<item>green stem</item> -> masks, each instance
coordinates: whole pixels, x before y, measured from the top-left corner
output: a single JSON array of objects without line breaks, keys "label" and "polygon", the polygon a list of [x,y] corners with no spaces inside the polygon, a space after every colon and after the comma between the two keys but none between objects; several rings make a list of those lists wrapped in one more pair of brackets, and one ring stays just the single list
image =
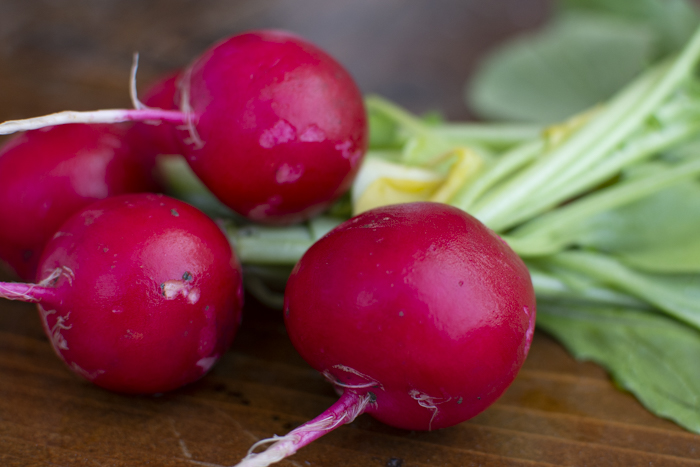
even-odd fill
[{"label": "green stem", "polygon": [[428,135],[430,132],[428,126],[419,119],[399,106],[379,96],[369,96],[365,98],[366,107],[369,112],[375,111],[385,115],[398,124],[406,129],[411,133],[417,135]]},{"label": "green stem", "polygon": [[540,136],[543,130],[542,126],[498,123],[457,123],[448,122],[431,128],[431,132],[436,135],[456,144],[468,144],[475,143],[485,145],[491,148],[506,148],[536,139]]},{"label": "green stem", "polygon": [[538,140],[515,147],[501,157],[489,168],[469,185],[466,185],[453,199],[450,204],[461,209],[469,212],[472,205],[486,192],[491,188],[504,179],[510,176],[529,163],[543,150],[544,142]]},{"label": "green stem", "polygon": [[589,195],[533,220],[508,235],[501,236],[519,256],[528,257],[550,255],[558,252],[575,242],[578,231],[575,227],[580,222],[597,214],[614,209],[646,197],[663,189],[696,177],[700,172],[700,159],[696,159],[650,175],[617,184]]},{"label": "green stem", "polygon": [[596,286],[590,285],[584,288],[574,288],[568,285],[562,278],[563,275],[560,270],[558,273],[549,273],[541,270],[528,262],[527,264],[538,300],[543,298],[556,299],[564,299],[591,302],[598,304],[613,305],[631,307],[642,309],[648,309],[649,305],[645,302],[636,298],[631,295],[600,286]]},{"label": "green stem", "polygon": [[240,227],[233,224],[226,226],[227,235],[237,254],[242,263],[247,264],[274,265],[294,265],[309,247],[333,228],[341,223],[341,219],[326,217],[317,217],[305,224],[285,227],[274,227],[255,225]]},{"label": "green stem", "polygon": [[368,96],[365,100],[368,110],[381,113],[416,136],[434,136],[456,144],[480,144],[493,148],[500,148],[507,147],[537,138],[542,133],[542,127],[537,125],[494,123],[461,122],[457,123],[447,122],[436,125],[429,125],[399,106],[379,96]]},{"label": "green stem", "polygon": [[[689,78],[700,53],[700,27],[678,58],[669,65],[665,64],[648,72],[621,92],[599,116],[593,119],[561,146],[515,178],[486,203],[479,206],[475,214],[494,230],[503,231],[515,225],[511,216],[529,204],[534,193],[547,189],[552,180],[558,180],[562,173],[569,177],[584,173],[604,158],[637,130],[640,126],[679,85],[683,81]],[[566,199],[556,196],[558,203]]]},{"label": "green stem", "polygon": [[[627,267],[612,257],[597,253],[578,251],[569,251],[548,257],[547,261],[551,263],[586,275],[615,288],[631,294],[655,306],[665,313],[690,325],[696,329],[700,329],[700,307],[697,300],[698,287],[690,284],[697,283],[697,275],[676,276],[644,274]],[[683,283],[689,281],[688,285]]]},{"label": "green stem", "polygon": [[599,141],[622,119],[632,110],[639,101],[645,95],[656,85],[662,70],[656,69],[646,73],[626,88],[608,104],[606,108],[560,145],[543,155],[530,166],[486,196],[482,201],[473,207],[472,214],[497,231],[504,230],[509,224],[509,216],[528,203],[530,195],[554,179],[571,164],[581,157],[585,157],[590,151],[591,147]]},{"label": "green stem", "polygon": [[613,152],[596,166],[579,174],[577,178],[568,179],[563,175],[561,181],[557,180],[557,183],[542,193],[538,193],[536,198],[531,199],[529,204],[511,216],[511,223],[516,225],[529,219],[533,219],[557,206],[563,200],[570,199],[590,188],[601,184],[620,172],[624,168],[658,154],[666,149],[696,136],[700,131],[700,123],[695,121],[689,122],[685,121],[673,126],[638,137],[617,151]]}]

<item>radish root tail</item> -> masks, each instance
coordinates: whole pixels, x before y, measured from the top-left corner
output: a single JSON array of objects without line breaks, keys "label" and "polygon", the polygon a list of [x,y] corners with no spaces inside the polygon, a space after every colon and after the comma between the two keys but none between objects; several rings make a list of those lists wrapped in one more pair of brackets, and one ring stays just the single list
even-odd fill
[{"label": "radish root tail", "polygon": [[[325,434],[335,429],[340,425],[350,423],[361,414],[374,402],[375,398],[372,393],[360,394],[352,392],[345,392],[337,402],[317,418],[296,428],[286,435],[281,437],[276,435],[267,439],[260,440],[251,447],[247,455],[236,467],[266,467],[292,455],[299,449]],[[259,446],[270,444],[267,449],[259,453],[254,452]]]}]

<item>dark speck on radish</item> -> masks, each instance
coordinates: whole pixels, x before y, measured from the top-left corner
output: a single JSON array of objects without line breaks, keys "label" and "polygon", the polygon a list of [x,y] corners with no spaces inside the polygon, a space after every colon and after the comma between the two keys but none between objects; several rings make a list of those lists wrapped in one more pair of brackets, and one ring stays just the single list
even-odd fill
[{"label": "dark speck on radish", "polygon": [[340,225],[312,246],[295,266],[285,292],[284,318],[291,341],[304,359],[330,381],[342,397],[320,416],[283,436],[261,442],[273,443],[266,451],[248,454],[239,467],[264,466],[288,456],[306,444],[365,412],[388,425],[409,430],[432,430],[452,426],[473,417],[491,405],[512,382],[525,360],[533,336],[535,320],[535,297],[529,273],[523,262],[495,233],[461,210],[439,203],[413,203],[372,209]]},{"label": "dark speck on radish", "polygon": [[[229,347],[240,323],[243,296],[240,265],[224,234],[212,220],[196,209],[184,203],[161,195],[137,194],[119,196],[95,202],[69,218],[48,243],[41,257],[37,284],[0,283],[0,297],[37,303],[44,328],[56,352],[72,371],[100,386],[116,392],[146,394],[168,391],[199,379]],[[175,208],[180,214],[177,218],[170,214]]]}]

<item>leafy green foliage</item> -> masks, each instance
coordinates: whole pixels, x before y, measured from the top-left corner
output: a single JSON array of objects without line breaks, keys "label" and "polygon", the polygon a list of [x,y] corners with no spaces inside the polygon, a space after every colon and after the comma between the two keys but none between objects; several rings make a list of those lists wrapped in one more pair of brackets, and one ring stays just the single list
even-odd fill
[{"label": "leafy green foliage", "polygon": [[700,217],[697,210],[700,205],[700,183],[693,181],[678,185],[636,202],[613,210],[603,212],[582,222],[577,229],[577,242],[582,245],[615,254],[627,264],[646,271],[675,273],[692,272],[700,272]]},{"label": "leafy green foliage", "polygon": [[690,430],[700,433],[700,372],[696,371],[700,355],[700,335],[698,331],[657,313],[627,307],[599,305],[585,302],[538,300],[537,327],[555,336],[577,358],[595,361],[607,369],[619,386],[633,393],[643,404],[659,415],[671,419]]},{"label": "leafy green foliage", "polygon": [[547,261],[565,269],[584,275],[596,283],[628,293],[654,306],[668,315],[686,323],[700,331],[700,274],[667,274],[649,273],[638,271],[623,264],[612,256],[580,251],[569,251],[550,256]]},{"label": "leafy green foliage", "polygon": [[484,118],[517,120],[544,123],[559,121],[608,99],[648,65],[678,50],[687,40],[700,20],[699,12],[689,0],[562,0],[558,12],[544,29],[527,37],[518,37],[495,50],[484,62],[465,89],[465,98],[468,105]]},{"label": "leafy green foliage", "polygon": [[681,48],[691,35],[698,23],[699,17],[697,7],[692,1],[684,0],[560,0],[562,12],[574,11],[593,12],[624,19],[643,25],[654,34],[655,42],[654,59],[676,51]]}]

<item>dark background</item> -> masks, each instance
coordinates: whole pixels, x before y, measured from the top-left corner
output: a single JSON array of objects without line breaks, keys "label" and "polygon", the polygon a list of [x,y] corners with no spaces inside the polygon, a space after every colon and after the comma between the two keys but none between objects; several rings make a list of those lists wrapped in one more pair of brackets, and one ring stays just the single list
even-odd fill
[{"label": "dark background", "polygon": [[537,27],[546,19],[552,7],[551,0],[246,0],[166,0],[146,1],[124,0],[0,0],[0,119],[22,118],[60,110],[81,110],[128,106],[128,83],[132,54],[140,52],[139,85],[140,90],[161,73],[184,66],[212,43],[226,36],[251,28],[285,28],[302,35],[328,51],[349,69],[365,93],[378,93],[418,112],[438,110],[453,120],[471,117],[462,99],[462,87],[481,57],[505,38]]}]

